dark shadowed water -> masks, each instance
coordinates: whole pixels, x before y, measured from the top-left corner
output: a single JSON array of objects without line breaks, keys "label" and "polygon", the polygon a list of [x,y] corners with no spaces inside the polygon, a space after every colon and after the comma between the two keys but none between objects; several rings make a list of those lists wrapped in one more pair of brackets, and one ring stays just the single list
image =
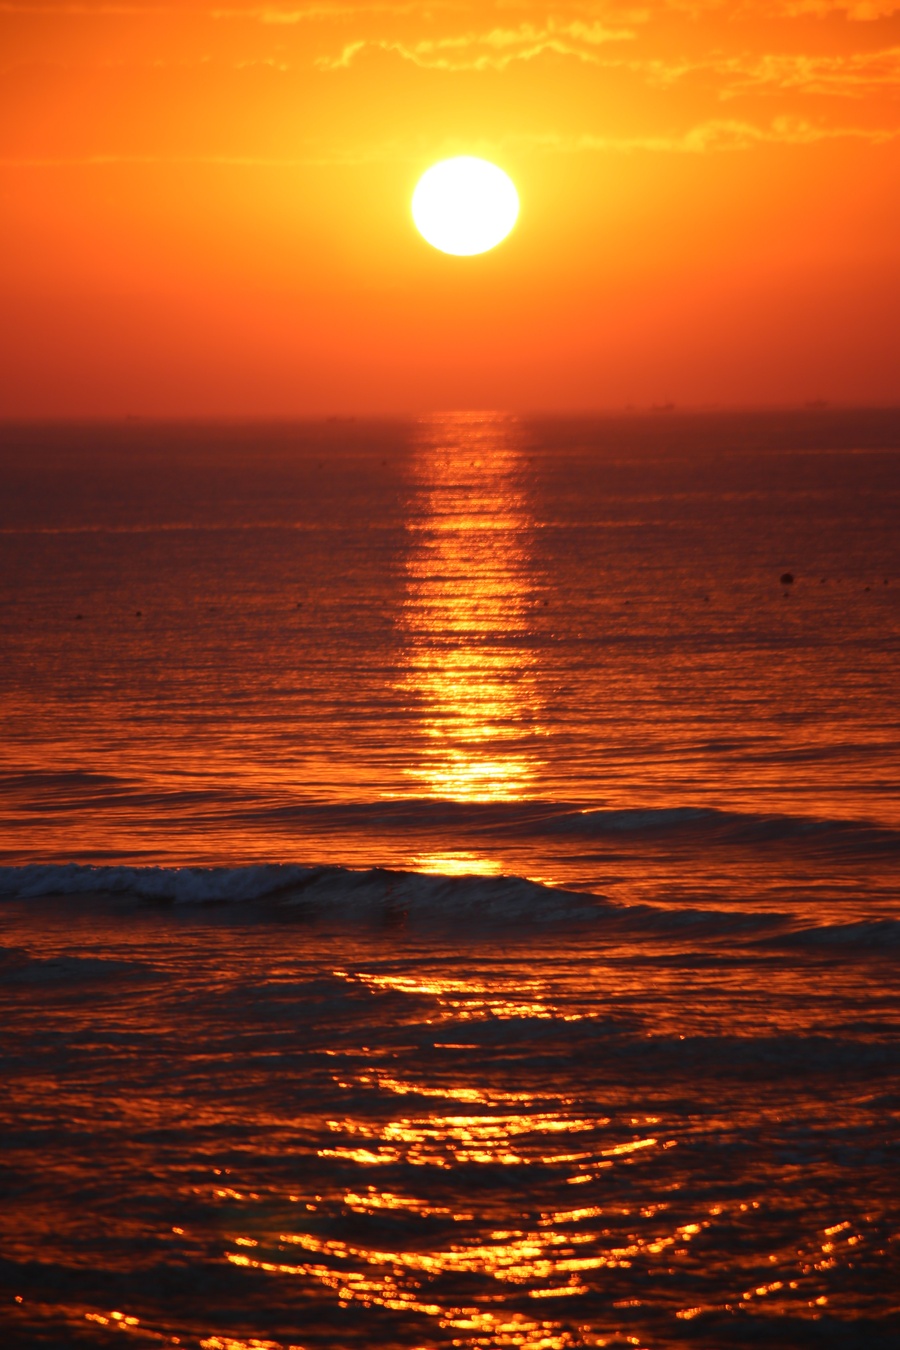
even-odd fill
[{"label": "dark shadowed water", "polygon": [[900,770],[897,657],[900,646],[900,412],[816,412],[546,420],[457,413],[406,423],[5,427],[0,432],[0,1024],[2,1028],[0,1346],[180,1345],[191,1350],[329,1350],[603,1346],[876,1350],[900,1346],[900,986]]}]

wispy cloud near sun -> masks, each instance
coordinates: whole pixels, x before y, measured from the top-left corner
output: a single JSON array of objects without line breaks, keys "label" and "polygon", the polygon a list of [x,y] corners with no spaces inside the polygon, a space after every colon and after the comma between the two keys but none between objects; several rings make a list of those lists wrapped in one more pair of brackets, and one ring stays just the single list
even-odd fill
[{"label": "wispy cloud near sun", "polygon": [[583,62],[598,63],[597,49],[605,44],[633,40],[636,34],[628,29],[607,27],[600,23],[575,20],[562,23],[551,18],[543,25],[523,23],[513,28],[495,27],[479,32],[469,32],[436,38],[424,38],[412,43],[394,39],[358,39],[346,44],[338,57],[318,57],[316,63],[321,69],[334,69],[347,66],[369,47],[391,52],[424,68],[451,71],[505,70],[514,61],[530,61],[547,54],[574,58]]}]

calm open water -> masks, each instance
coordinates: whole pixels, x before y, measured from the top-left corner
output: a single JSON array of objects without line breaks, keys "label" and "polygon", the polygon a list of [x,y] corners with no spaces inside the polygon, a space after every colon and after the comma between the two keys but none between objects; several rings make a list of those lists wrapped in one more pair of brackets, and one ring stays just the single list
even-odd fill
[{"label": "calm open water", "polygon": [[5,1347],[182,1346],[190,1350],[436,1350],[440,1347],[783,1347],[900,1347],[900,987],[900,767],[897,660],[900,643],[900,411],[802,413],[562,419],[448,413],[414,421],[241,425],[6,425],[0,432],[0,1023],[2,1028],[0,1342]]}]

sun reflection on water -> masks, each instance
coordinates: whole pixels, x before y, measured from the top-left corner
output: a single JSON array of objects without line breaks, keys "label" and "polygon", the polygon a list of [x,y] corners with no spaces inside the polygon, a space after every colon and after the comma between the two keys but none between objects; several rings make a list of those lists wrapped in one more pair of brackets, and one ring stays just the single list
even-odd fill
[{"label": "sun reflection on water", "polygon": [[411,855],[410,864],[415,871],[431,875],[456,876],[481,875],[485,876],[500,875],[503,870],[499,859],[484,857],[467,850],[452,850],[454,851],[433,852]]},{"label": "sun reflection on water", "polygon": [[[626,1272],[660,1270],[672,1260],[684,1267],[691,1255],[689,1245],[720,1222],[727,1223],[760,1208],[759,1202],[711,1206],[705,1218],[658,1227],[654,1221],[670,1207],[665,1201],[633,1211],[628,1208],[594,1205],[542,1215],[539,1228],[485,1228],[468,1239],[399,1250],[344,1241],[307,1231],[277,1233],[267,1243],[280,1254],[272,1260],[228,1250],[225,1254],[230,1264],[278,1275],[310,1278],[335,1292],[342,1307],[354,1304],[420,1314],[433,1319],[440,1328],[467,1333],[452,1344],[495,1349],[513,1345],[561,1350],[576,1346],[609,1344],[606,1336],[582,1335],[594,1328],[574,1325],[570,1313],[564,1323],[539,1319],[507,1304],[508,1298],[537,1300],[577,1299],[617,1287],[601,1281],[630,1278]],[[678,1305],[676,1293],[670,1310],[676,1319],[688,1322],[706,1312],[732,1312],[762,1298],[776,1317],[806,1308],[814,1318],[828,1302],[828,1296],[804,1288],[802,1260],[796,1278],[766,1279],[735,1295],[733,1302]],[[422,1219],[436,1216],[467,1224],[474,1216],[370,1185],[363,1192],[345,1191],[342,1204],[360,1215],[399,1210]],[[487,1277],[501,1292],[480,1294],[476,1305],[459,1295],[472,1275]],[[845,1222],[823,1230],[827,1240],[839,1235],[850,1249],[866,1239]],[[604,1300],[609,1310],[638,1309],[645,1305],[641,1297],[610,1298],[608,1291]],[[653,1227],[617,1238],[623,1220],[638,1227],[638,1216]],[[643,1340],[620,1331],[612,1340],[640,1346]],[[620,1227],[568,1227],[603,1219]],[[769,1261],[794,1264],[787,1253],[771,1253]],[[836,1247],[834,1241],[819,1242],[820,1252],[827,1256]],[[257,1246],[246,1239],[232,1238],[232,1245]]]},{"label": "sun reflection on water", "polygon": [[[453,1344],[492,1347],[511,1345],[542,1346],[559,1350],[586,1342],[558,1322],[534,1319],[519,1310],[496,1308],[497,1299],[483,1295],[477,1307],[441,1292],[447,1281],[473,1275],[486,1276],[511,1293],[518,1291],[531,1300],[576,1298],[589,1293],[591,1276],[603,1271],[630,1270],[636,1260],[652,1258],[700,1233],[711,1221],[679,1225],[651,1240],[635,1235],[625,1244],[615,1245],[604,1232],[548,1227],[537,1229],[492,1229],[473,1241],[451,1242],[438,1248],[394,1250],[349,1243],[308,1232],[279,1233],[276,1244],[285,1257],[292,1247],[318,1260],[265,1260],[235,1252],[225,1253],[232,1264],[282,1275],[311,1277],[335,1291],[344,1307],[352,1302],[423,1314],[436,1320],[440,1327],[474,1333]],[[369,1186],[365,1196],[350,1191],[344,1202],[359,1213],[401,1209],[423,1217],[451,1211]],[[602,1215],[598,1206],[551,1217],[568,1223]],[[677,1314],[687,1320],[702,1310],[692,1307]],[[640,1306],[640,1299],[616,1303],[615,1307]],[[458,1221],[469,1220],[471,1215],[454,1215]],[[772,1291],[782,1285],[772,1281]]]},{"label": "sun reflection on water", "polygon": [[441,1019],[462,1022],[524,1018],[575,1023],[584,1019],[584,1013],[563,1006],[548,998],[546,981],[535,978],[519,978],[511,982],[498,981],[488,984],[477,980],[427,976],[413,976],[360,972],[352,976],[343,971],[335,971],[336,975],[349,980],[356,980],[374,990],[390,990],[402,993],[427,995],[433,998]]},{"label": "sun reflection on water", "polygon": [[420,719],[416,762],[406,771],[417,792],[453,801],[512,801],[527,797],[540,767],[534,740],[541,733],[533,665],[527,642],[534,599],[529,550],[533,521],[525,486],[523,457],[517,421],[503,414],[443,414],[422,421],[413,472],[418,484],[411,500],[409,518],[410,550],[406,566],[406,593],[402,621],[406,644],[406,673],[400,686],[411,699]]}]

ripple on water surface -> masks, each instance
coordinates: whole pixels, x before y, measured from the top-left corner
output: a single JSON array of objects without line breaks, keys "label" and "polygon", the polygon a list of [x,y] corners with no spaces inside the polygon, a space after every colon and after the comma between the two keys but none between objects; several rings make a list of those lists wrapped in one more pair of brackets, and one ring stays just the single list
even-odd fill
[{"label": "ripple on water surface", "polygon": [[463,1347],[702,1346],[895,1346],[899,1327],[896,1211],[897,998],[890,963],[871,944],[845,948],[838,967],[829,948],[774,949],[703,931],[698,938],[544,929],[539,936],[493,927],[461,945],[427,932],[310,927],[237,908],[199,912],[116,910],[70,899],[66,932],[52,902],[8,902],[0,1001],[6,1027],[4,1128],[10,1185],[3,1213],[5,1307],[10,1347],[126,1343],[212,1350]]}]

